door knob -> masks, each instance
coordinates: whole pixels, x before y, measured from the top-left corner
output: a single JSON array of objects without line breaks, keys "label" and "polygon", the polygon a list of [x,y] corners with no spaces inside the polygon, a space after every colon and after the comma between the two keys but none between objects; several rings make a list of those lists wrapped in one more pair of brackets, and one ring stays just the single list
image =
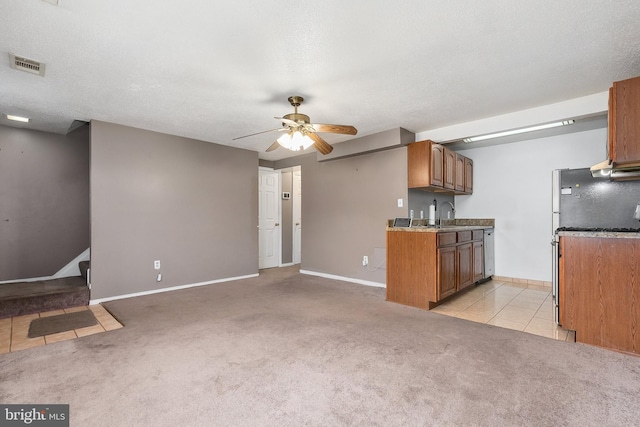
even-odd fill
[{"label": "door knob", "polygon": [[275,226],[279,226],[279,223],[275,223]]},{"label": "door knob", "polygon": [[300,225],[300,223],[295,223],[296,226]]}]

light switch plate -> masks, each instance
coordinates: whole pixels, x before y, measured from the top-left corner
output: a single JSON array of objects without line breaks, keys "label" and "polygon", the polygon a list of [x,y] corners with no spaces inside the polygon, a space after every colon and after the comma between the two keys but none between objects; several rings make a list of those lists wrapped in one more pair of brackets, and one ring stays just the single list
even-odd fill
[{"label": "light switch plate", "polygon": [[397,200],[397,206],[400,208],[404,207],[403,206],[403,199],[401,198]]}]

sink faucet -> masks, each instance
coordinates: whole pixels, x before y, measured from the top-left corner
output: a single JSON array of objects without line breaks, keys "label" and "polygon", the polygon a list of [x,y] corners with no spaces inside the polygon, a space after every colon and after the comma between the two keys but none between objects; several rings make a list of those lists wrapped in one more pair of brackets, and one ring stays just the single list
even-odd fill
[{"label": "sink faucet", "polygon": [[[451,209],[451,213],[454,219],[455,217],[455,208],[453,204],[449,201],[444,201],[443,204],[445,203],[450,205]],[[440,212],[440,217],[442,220],[442,209]]]}]

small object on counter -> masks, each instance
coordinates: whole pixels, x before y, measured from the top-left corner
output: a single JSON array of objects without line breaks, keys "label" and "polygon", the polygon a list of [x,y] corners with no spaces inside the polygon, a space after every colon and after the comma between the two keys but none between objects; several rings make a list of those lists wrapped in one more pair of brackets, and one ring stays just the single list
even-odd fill
[{"label": "small object on counter", "polygon": [[424,219],[424,212],[422,209],[420,212],[420,219]]},{"label": "small object on counter", "polygon": [[633,218],[637,220],[640,220],[640,203],[638,203],[635,210]]},{"label": "small object on counter", "polygon": [[429,206],[429,225],[435,226],[433,225],[437,224],[435,222],[435,209],[437,208],[433,204]]},{"label": "small object on counter", "polygon": [[413,219],[414,217],[414,210],[410,210],[410,218]]}]

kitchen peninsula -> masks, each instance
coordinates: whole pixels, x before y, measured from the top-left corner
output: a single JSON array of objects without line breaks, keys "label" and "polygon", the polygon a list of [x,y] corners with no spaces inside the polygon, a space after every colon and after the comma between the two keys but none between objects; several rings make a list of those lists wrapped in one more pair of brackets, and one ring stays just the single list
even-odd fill
[{"label": "kitchen peninsula", "polygon": [[560,231],[559,285],[560,321],[562,327],[575,331],[576,341],[640,355],[640,232],[574,231]]},{"label": "kitchen peninsula", "polygon": [[485,278],[484,263],[485,259],[484,242],[484,229],[493,229],[495,223],[494,219],[455,219],[438,228],[424,225],[419,221],[410,227],[393,227],[393,220],[389,221],[387,227],[387,300],[424,309],[431,309],[447,298],[470,287]]}]

